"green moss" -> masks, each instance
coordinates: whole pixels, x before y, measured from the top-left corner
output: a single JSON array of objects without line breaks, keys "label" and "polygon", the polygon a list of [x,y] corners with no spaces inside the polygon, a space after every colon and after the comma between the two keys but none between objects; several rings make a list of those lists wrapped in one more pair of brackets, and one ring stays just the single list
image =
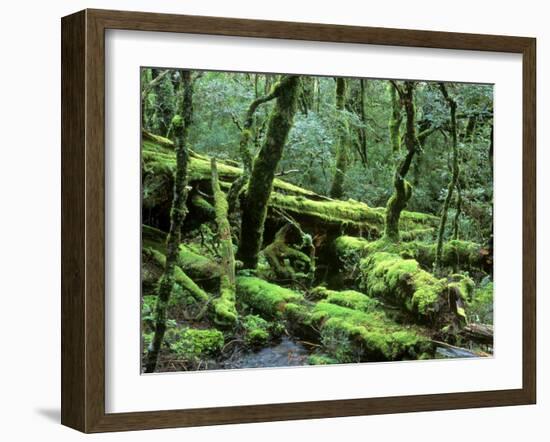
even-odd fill
[{"label": "green moss", "polygon": [[311,315],[311,322],[320,329],[323,351],[334,357],[340,362],[345,363],[350,362],[396,360],[407,358],[414,358],[421,352],[430,351],[431,345],[420,329],[412,326],[408,327],[398,325],[389,319],[382,311],[364,312],[337,305],[321,300],[314,308]]},{"label": "green moss", "polygon": [[308,360],[308,364],[311,365],[327,365],[336,364],[340,361],[328,355],[324,354],[313,354],[309,356]]},{"label": "green moss", "polygon": [[336,291],[327,289],[327,288],[320,286],[310,291],[309,298],[318,300],[321,299],[329,303],[365,312],[370,312],[375,310],[379,305],[379,301],[368,296],[360,292],[352,290]]},{"label": "green moss", "polygon": [[[166,262],[166,258],[165,255],[156,249],[151,247],[144,247],[142,251],[142,284],[154,284],[160,277]],[[209,299],[209,295],[203,290],[178,266],[176,266],[174,272],[174,281],[191,294],[197,301],[204,302]]]},{"label": "green moss", "polygon": [[[352,200],[344,201],[332,200],[318,195],[313,192],[279,179],[274,179],[273,184],[274,191],[271,195],[269,206],[310,217],[315,220],[334,225],[348,225],[362,231],[368,232],[375,236],[379,236],[383,229],[385,212],[385,208],[373,208],[364,203]],[[144,140],[142,147],[143,173],[143,206],[147,208],[170,204],[173,185],[173,172],[175,168],[175,155],[174,150],[148,140]],[[433,227],[437,224],[438,218],[428,214],[403,211],[400,218],[400,230],[405,231],[422,228]],[[210,180],[211,170],[209,158],[192,153],[188,165],[188,179],[190,183]],[[241,169],[219,161],[218,166],[221,188],[227,187],[243,173]]]},{"label": "green moss", "polygon": [[213,356],[221,350],[224,344],[224,337],[221,331],[214,329],[197,329],[184,327],[180,328],[177,327],[166,330],[165,339],[169,346],[171,352],[175,353],[178,357],[182,357],[190,361],[204,360],[205,356]]},{"label": "green moss", "polygon": [[[339,236],[334,242],[335,251],[342,264],[355,265],[359,259],[380,252],[385,252],[398,255],[405,259],[414,259],[425,269],[432,269],[435,260],[436,244],[424,241],[391,241],[384,237],[374,241],[369,241],[365,239],[349,236]],[[442,265],[446,267],[475,268],[480,268],[484,266],[486,257],[480,245],[473,242],[454,240],[444,244],[443,248]]]},{"label": "green moss", "polygon": [[248,315],[243,318],[242,324],[244,331],[244,339],[246,344],[250,346],[260,346],[264,345],[269,341],[270,337],[270,323],[265,320],[259,316],[255,315]]},{"label": "green moss", "polygon": [[366,291],[370,296],[387,298],[403,306],[411,312],[427,318],[438,311],[442,293],[445,288],[444,281],[439,280],[429,273],[421,269],[417,261],[410,259],[403,259],[398,255],[386,252],[377,252],[360,261],[361,276],[360,287]]},{"label": "green moss", "polygon": [[211,220],[215,219],[215,210],[213,206],[203,197],[195,193],[191,199],[191,204],[197,211],[199,216],[207,220]]},{"label": "green moss", "polygon": [[220,292],[220,296],[213,301],[214,311],[214,322],[219,325],[225,327],[231,326],[235,324],[237,320],[237,311],[235,305],[235,294],[233,290],[222,285]]},{"label": "green moss", "polygon": [[180,249],[178,257],[178,265],[192,278],[196,278],[200,280],[216,278],[220,276],[220,267],[216,262],[203,255],[196,253],[189,247],[183,244],[180,244]]},{"label": "green moss", "polygon": [[302,295],[289,289],[270,283],[255,277],[241,276],[236,279],[237,291],[237,298],[240,304],[258,313],[264,317],[270,319],[281,318],[288,304],[294,302],[299,302],[303,300]]},{"label": "green moss", "polygon": [[147,246],[152,247],[158,250],[163,253],[165,252],[166,232],[160,230],[156,228],[143,224],[142,225],[142,240],[143,246]]},{"label": "green moss", "polygon": [[300,196],[284,195],[275,192],[272,196],[272,205],[276,207],[295,214],[306,215],[328,224],[339,225],[343,223],[349,223],[370,230],[378,231],[383,222],[383,215],[377,211],[373,211],[367,204],[351,200],[346,201],[330,200],[314,200],[305,198]]}]

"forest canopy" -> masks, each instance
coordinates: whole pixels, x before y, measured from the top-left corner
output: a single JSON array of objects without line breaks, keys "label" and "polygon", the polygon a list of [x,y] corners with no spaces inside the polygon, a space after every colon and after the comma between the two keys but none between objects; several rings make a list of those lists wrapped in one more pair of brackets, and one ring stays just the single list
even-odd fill
[{"label": "forest canopy", "polygon": [[368,362],[491,355],[493,350],[492,218],[493,85],[441,82],[200,71],[177,69],[145,68],[141,69],[142,184],[142,368],[144,372]]}]

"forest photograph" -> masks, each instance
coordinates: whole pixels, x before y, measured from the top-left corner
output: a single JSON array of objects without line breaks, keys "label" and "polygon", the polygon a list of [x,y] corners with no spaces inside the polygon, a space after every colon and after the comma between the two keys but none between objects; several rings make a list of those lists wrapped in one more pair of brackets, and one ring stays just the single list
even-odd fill
[{"label": "forest photograph", "polygon": [[493,85],[401,79],[375,79],[265,73],[249,73],[142,67],[140,73],[141,127],[141,373],[151,373],[493,357]]}]

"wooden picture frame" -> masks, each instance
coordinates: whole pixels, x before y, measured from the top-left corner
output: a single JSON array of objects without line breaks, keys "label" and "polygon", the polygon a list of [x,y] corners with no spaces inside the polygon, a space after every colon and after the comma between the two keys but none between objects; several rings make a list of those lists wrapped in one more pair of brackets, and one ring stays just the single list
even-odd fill
[{"label": "wooden picture frame", "polygon": [[[97,432],[333,417],[528,404],[535,404],[536,396],[536,139],[536,42],[533,38],[346,26],[100,10],[84,10],[62,19],[62,405],[61,423],[84,432]],[[290,403],[108,414],[105,410],[105,135],[105,29],[152,31],[347,43],[386,45],[408,47],[504,52],[521,54],[523,67],[523,306],[523,383],[519,389]]]}]

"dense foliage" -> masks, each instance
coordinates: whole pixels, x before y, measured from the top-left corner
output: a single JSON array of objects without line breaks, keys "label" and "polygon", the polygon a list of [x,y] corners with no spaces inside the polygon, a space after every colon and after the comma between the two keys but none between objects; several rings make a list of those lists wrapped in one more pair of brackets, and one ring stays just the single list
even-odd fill
[{"label": "dense foliage", "polygon": [[[143,68],[142,73],[143,282],[143,351],[153,372],[161,339],[165,341],[156,371],[241,367],[244,356],[274,346],[283,339],[309,343],[302,364],[433,358],[459,345],[478,355],[492,352],[492,338],[480,337],[477,324],[492,325],[492,161],[493,89],[491,85],[240,73],[186,71]],[[180,228],[174,227],[174,203],[187,202]],[[184,150],[190,161],[182,171],[177,160]],[[185,174],[185,190],[173,187]],[[175,229],[183,236],[174,247]],[[181,121],[185,120],[185,138],[181,140]],[[167,279],[172,287],[171,297],[166,295]]]}]

